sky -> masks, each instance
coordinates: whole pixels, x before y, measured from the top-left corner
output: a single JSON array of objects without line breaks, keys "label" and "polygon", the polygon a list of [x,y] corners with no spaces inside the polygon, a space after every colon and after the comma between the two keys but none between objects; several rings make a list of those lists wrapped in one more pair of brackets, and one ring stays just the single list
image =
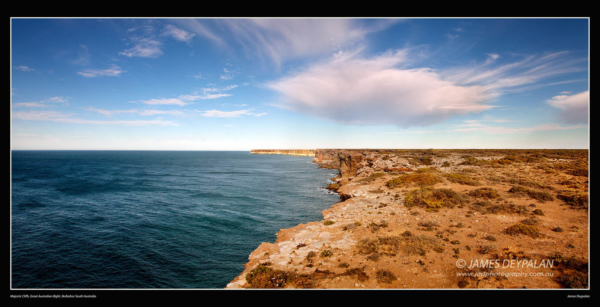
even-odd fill
[{"label": "sky", "polygon": [[318,18],[126,19],[40,19],[12,18],[11,26],[11,148],[17,150],[222,150],[353,148],[589,148],[589,19],[437,19],[417,18],[399,19]]}]

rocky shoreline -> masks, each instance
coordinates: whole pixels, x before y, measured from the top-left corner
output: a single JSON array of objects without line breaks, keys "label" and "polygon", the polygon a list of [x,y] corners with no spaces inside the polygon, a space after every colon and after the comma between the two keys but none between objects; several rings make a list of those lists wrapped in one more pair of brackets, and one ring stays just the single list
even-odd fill
[{"label": "rocky shoreline", "polygon": [[[324,219],[280,230],[275,243],[263,243],[251,254],[243,272],[227,285],[226,289],[247,288],[421,288],[536,288],[587,287],[588,247],[587,151],[437,150],[370,150],[316,149],[313,161],[321,167],[339,170],[339,174],[327,188],[339,192],[341,202],[322,212]],[[495,259],[510,263],[519,259],[553,262],[554,267],[458,267],[458,260],[469,262]]]}]

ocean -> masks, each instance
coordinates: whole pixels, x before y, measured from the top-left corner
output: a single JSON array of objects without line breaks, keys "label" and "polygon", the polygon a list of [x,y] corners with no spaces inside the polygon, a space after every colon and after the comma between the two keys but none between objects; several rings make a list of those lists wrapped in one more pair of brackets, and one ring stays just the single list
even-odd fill
[{"label": "ocean", "polygon": [[263,242],[274,242],[279,229],[322,219],[321,212],[339,201],[339,196],[322,189],[338,171],[318,168],[311,158],[276,155],[253,155],[248,152],[170,151],[12,151],[11,223],[12,239],[12,288],[143,288],[222,288],[242,272],[251,252]]}]

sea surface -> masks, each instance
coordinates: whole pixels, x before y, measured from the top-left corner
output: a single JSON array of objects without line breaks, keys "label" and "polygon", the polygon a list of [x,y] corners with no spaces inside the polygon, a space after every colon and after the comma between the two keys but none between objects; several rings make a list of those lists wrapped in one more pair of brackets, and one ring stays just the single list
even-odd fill
[{"label": "sea surface", "polygon": [[98,151],[12,151],[11,219],[12,241],[12,288],[222,288],[242,272],[251,252],[263,242],[274,242],[278,231],[298,224],[322,219],[321,212],[339,201],[339,196],[322,189],[338,171],[319,168],[311,162],[312,158],[275,155],[253,155],[248,152]]}]

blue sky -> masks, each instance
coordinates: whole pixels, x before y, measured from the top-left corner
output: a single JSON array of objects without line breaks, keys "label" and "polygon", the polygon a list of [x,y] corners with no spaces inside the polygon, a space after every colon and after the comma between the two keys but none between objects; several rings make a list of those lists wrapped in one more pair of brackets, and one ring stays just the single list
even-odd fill
[{"label": "blue sky", "polygon": [[226,19],[11,19],[11,75],[12,149],[167,150],[242,150],[269,148],[588,148],[589,64],[589,19]]}]

